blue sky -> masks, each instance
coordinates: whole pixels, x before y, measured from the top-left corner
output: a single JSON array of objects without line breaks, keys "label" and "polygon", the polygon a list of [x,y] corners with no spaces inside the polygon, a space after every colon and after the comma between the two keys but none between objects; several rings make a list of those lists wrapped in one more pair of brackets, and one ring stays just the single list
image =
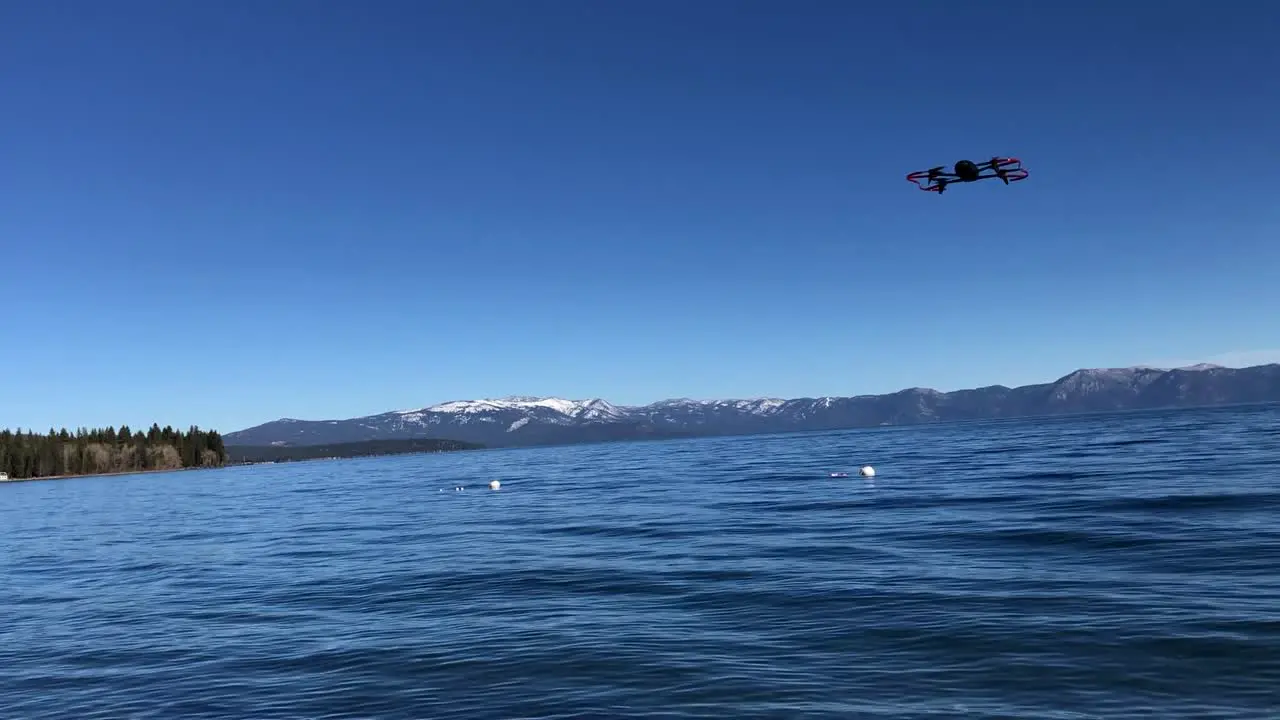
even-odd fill
[{"label": "blue sky", "polygon": [[[0,315],[0,426],[195,424],[229,431],[279,417],[334,419],[461,398],[532,394],[645,402],[665,397],[804,396],[1047,381],[1081,366],[1280,358],[1280,210],[1269,173],[1280,162],[1277,6],[1268,3],[800,2],[389,1],[70,2],[0,3],[0,275],[8,309]],[[927,195],[904,181],[908,171],[1000,154],[1022,157],[1031,178],[1010,187],[991,181]]]}]

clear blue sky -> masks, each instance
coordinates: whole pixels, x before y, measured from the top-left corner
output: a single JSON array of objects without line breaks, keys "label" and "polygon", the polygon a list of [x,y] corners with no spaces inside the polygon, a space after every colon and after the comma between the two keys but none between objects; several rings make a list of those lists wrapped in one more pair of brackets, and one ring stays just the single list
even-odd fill
[{"label": "clear blue sky", "polygon": [[[468,397],[539,394],[639,403],[667,397],[790,396],[884,392],[917,385],[942,389],[1048,381],[1077,367],[1208,360],[1231,352],[1280,359],[1280,217],[1273,174],[1280,161],[1279,5],[1269,3],[648,1],[406,1],[224,0],[220,2],[1,0],[0,17],[0,284],[8,307],[0,316],[0,426],[196,424],[228,431],[280,417],[339,418]],[[927,195],[904,181],[908,171],[998,154],[1021,156],[1032,177],[1010,188],[991,181]]]}]

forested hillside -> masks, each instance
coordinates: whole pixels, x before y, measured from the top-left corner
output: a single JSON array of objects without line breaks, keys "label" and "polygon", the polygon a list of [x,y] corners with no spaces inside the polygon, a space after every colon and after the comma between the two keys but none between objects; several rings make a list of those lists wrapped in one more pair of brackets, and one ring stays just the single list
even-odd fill
[{"label": "forested hillside", "polygon": [[73,433],[65,429],[38,434],[27,431],[0,430],[0,472],[6,472],[11,480],[56,476],[81,475],[222,466],[226,461],[226,451],[220,434],[193,426],[184,432],[153,424],[147,432],[134,431],[127,427],[99,429],[79,429]]}]

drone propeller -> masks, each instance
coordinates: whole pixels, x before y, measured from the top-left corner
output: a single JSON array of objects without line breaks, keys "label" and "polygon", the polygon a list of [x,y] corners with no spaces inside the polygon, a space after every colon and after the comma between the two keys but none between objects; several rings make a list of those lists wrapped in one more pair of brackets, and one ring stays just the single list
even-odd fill
[{"label": "drone propeller", "polygon": [[991,159],[991,166],[997,177],[1003,181],[1007,185],[1009,184],[1009,180],[1007,176],[1007,171],[1001,167],[1001,158],[997,156]]}]

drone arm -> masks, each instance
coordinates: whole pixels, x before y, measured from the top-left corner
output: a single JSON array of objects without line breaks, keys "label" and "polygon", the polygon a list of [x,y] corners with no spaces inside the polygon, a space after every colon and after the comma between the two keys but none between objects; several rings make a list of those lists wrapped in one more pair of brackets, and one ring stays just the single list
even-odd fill
[{"label": "drone arm", "polygon": [[907,181],[914,183],[920,190],[934,192],[942,192],[948,183],[958,179],[953,173],[944,172],[940,166],[927,170],[912,172],[906,176]]}]

